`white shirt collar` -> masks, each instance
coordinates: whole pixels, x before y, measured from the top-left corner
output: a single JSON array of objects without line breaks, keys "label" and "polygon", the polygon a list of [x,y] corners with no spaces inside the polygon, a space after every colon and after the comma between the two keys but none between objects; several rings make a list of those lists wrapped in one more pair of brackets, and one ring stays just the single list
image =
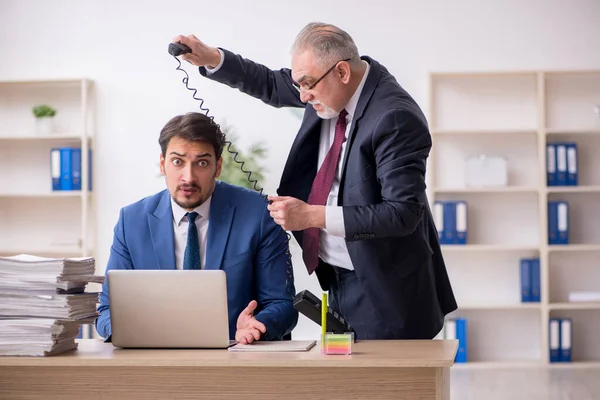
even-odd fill
[{"label": "white shirt collar", "polygon": [[347,118],[350,120],[353,119],[356,109],[359,98],[361,93],[364,86],[370,70],[370,66],[368,62],[362,60],[363,63],[365,63],[366,67],[364,74],[359,85],[353,95],[348,102],[345,108],[348,114]]},{"label": "white shirt collar", "polygon": [[[177,226],[179,226],[181,222],[186,215],[188,211],[184,209],[175,202],[172,197],[170,198],[172,209],[173,219]],[[212,199],[212,194],[205,202],[193,210],[193,211],[197,212],[200,216],[208,220],[209,219],[211,199]]]}]

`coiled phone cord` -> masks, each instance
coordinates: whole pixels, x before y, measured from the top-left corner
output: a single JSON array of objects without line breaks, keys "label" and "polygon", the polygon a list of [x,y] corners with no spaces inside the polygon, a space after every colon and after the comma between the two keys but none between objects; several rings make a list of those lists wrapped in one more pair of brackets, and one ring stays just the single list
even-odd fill
[{"label": "coiled phone cord", "polygon": [[[245,161],[242,160],[238,160],[239,152],[231,149],[232,142],[226,139],[224,140],[227,145],[226,149],[232,156],[233,161],[240,165],[241,171],[247,175],[247,179],[253,186],[254,190],[258,192],[260,196],[264,199],[266,203],[269,203],[268,197],[263,192],[263,188],[258,186],[258,181],[252,178],[252,171],[244,169]],[[220,130],[220,126],[214,121],[214,117],[209,114],[209,109],[204,107],[205,100],[197,95],[197,89],[189,86],[189,76],[185,69],[181,68],[181,61],[175,56],[173,56],[179,65],[175,69],[184,73],[185,77],[181,80],[187,90],[192,91],[192,97],[200,103],[199,108]],[[293,300],[294,296],[294,292],[290,292],[289,282],[293,279],[293,273],[292,258],[289,246],[291,240],[291,236],[286,230],[288,245],[286,249],[287,266],[286,277],[286,292]]]}]

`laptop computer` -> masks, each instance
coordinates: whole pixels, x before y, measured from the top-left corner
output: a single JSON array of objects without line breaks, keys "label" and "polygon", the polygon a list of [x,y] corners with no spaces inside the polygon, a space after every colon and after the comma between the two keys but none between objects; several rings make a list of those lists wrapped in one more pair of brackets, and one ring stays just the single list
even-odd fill
[{"label": "laptop computer", "polygon": [[226,280],[225,272],[221,270],[112,270],[107,273],[112,330],[112,342],[114,346],[124,348],[226,348],[236,342],[229,340],[229,329]]}]

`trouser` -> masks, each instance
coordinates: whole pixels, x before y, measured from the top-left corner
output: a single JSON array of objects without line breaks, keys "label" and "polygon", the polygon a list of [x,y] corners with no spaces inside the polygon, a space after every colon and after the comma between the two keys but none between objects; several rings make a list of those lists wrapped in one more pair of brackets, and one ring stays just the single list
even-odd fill
[{"label": "trouser", "polygon": [[357,340],[370,340],[395,339],[394,335],[389,329],[386,323],[379,316],[364,290],[354,271],[334,266],[331,266],[334,272],[332,275],[329,290],[330,307],[338,313],[343,316],[353,329]]}]

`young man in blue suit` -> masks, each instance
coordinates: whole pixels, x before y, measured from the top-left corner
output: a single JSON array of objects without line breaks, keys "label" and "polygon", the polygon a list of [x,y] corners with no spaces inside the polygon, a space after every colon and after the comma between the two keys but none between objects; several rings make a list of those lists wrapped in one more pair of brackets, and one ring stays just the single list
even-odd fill
[{"label": "young man in blue suit", "polygon": [[237,89],[275,107],[298,107],[304,109],[304,117],[289,154],[282,176],[278,192],[269,208],[276,223],[293,232],[303,251],[303,257],[309,274],[315,271],[323,290],[330,290],[331,307],[345,317],[355,330],[357,339],[432,339],[442,328],[445,315],[457,308],[445,265],[425,190],[426,163],[432,144],[426,119],[418,105],[382,64],[372,58],[360,55],[352,38],[344,31],[330,24],[310,23],[298,35],[291,51],[291,69],[273,70],[226,50],[208,46],[193,36],[178,36],[174,40],[190,47],[192,52],[181,57],[199,67],[202,75]]},{"label": "young man in blue suit", "polygon": [[[159,143],[161,148],[160,169],[166,180],[167,189],[123,208],[114,230],[114,238],[106,271],[117,269],[223,269],[226,273],[230,338],[245,344],[261,339],[268,340],[279,340],[296,326],[298,314],[293,307],[294,286],[292,269],[287,260],[288,242],[286,232],[271,219],[265,201],[257,192],[218,181],[222,166],[222,154],[225,138],[219,127],[202,113],[188,113],[171,119],[160,132]],[[111,335],[110,310],[107,281],[100,296],[99,316],[96,322],[97,331],[103,338]]]}]

